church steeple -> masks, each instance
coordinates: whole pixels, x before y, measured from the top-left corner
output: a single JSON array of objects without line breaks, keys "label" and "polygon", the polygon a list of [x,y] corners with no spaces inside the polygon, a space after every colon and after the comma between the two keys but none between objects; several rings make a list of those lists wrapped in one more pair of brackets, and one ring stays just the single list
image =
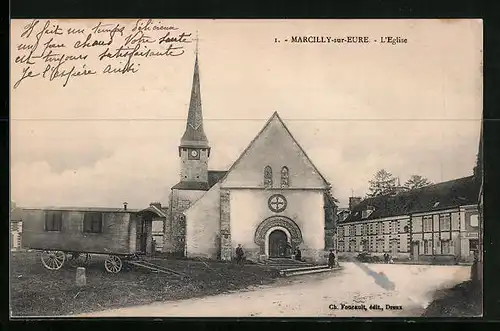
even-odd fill
[{"label": "church steeple", "polygon": [[200,85],[198,58],[198,40],[196,40],[196,50],[195,61],[192,85],[190,102],[185,132],[184,133],[181,139],[181,143],[180,147],[187,147],[208,148],[208,140],[204,131],[202,109]]},{"label": "church steeple", "polygon": [[185,132],[182,137],[179,148],[179,155],[181,163],[181,182],[188,183],[188,187],[204,187],[208,185],[208,161],[210,154],[210,149],[206,135],[203,126],[202,105],[201,100],[199,72],[198,57],[198,37],[196,43],[196,50],[195,61],[190,101]]}]

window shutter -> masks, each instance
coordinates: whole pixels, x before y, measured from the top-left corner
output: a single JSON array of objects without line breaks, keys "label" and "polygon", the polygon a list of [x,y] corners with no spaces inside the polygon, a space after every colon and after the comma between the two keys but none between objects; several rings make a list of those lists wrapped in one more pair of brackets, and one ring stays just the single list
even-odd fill
[{"label": "window shutter", "polygon": [[50,226],[49,222],[50,218],[50,212],[46,212],[45,215],[45,231],[46,231],[50,230]]},{"label": "window shutter", "polygon": [[62,227],[62,212],[56,212],[55,215],[55,230],[57,231],[61,231]]},{"label": "window shutter", "polygon": [[84,232],[90,232],[91,230],[91,218],[89,214],[90,213],[85,213],[84,216],[84,220],[83,224],[84,228],[83,227]]},{"label": "window shutter", "polygon": [[93,219],[93,232],[99,233],[102,232],[102,222],[103,214],[101,213],[95,213]]},{"label": "window shutter", "polygon": [[48,225],[48,229],[49,231],[53,231],[54,229],[54,214],[53,212],[49,212],[49,215],[48,220],[49,218]]}]

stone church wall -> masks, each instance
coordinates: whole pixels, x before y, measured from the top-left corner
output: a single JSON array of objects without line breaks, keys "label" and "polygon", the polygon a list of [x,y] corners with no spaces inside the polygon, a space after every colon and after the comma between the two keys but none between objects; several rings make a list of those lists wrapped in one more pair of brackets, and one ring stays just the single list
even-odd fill
[{"label": "stone church wall", "polygon": [[213,259],[218,258],[220,250],[220,184],[214,186],[188,210],[185,212],[186,220],[186,257],[199,257]]},{"label": "stone church wall", "polygon": [[[273,216],[284,216],[293,220],[300,228],[303,241],[299,246],[305,259],[310,259],[320,262],[324,260],[325,249],[325,221],[323,191],[319,190],[267,190],[245,189],[231,189],[230,194],[230,218],[231,242],[233,251],[240,243],[249,259],[257,259],[262,252],[262,248],[255,243],[255,235],[257,227],[265,220]],[[287,199],[287,207],[283,212],[275,213],[269,209],[268,200],[275,193],[281,193]]]},{"label": "stone church wall", "polygon": [[171,203],[170,221],[169,219],[165,227],[165,231],[163,251],[171,253],[180,256],[185,256],[185,251],[186,241],[185,243],[186,225],[185,218],[183,214],[190,206],[206,193],[206,191],[188,190],[172,190]]}]

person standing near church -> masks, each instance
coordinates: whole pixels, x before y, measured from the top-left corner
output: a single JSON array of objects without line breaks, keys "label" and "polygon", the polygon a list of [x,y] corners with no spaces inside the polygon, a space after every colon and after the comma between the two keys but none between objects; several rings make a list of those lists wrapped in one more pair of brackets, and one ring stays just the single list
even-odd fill
[{"label": "person standing near church", "polygon": [[241,244],[238,244],[238,247],[236,249],[236,258],[237,264],[242,264],[243,262],[244,252],[241,246]]},{"label": "person standing near church", "polygon": [[291,257],[293,251],[290,242],[287,242],[285,250],[285,256],[287,257]]},{"label": "person standing near church", "polygon": [[302,259],[302,256],[300,248],[297,248],[296,252],[295,253],[295,259],[299,261],[303,260]]}]

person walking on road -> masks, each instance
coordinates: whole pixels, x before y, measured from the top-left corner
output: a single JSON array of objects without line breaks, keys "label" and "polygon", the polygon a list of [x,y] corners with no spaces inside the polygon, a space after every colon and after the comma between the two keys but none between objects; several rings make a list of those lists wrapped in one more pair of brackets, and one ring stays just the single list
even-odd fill
[{"label": "person walking on road", "polygon": [[332,270],[335,265],[335,255],[333,251],[333,249],[330,249],[329,255],[328,258],[328,265]]}]

